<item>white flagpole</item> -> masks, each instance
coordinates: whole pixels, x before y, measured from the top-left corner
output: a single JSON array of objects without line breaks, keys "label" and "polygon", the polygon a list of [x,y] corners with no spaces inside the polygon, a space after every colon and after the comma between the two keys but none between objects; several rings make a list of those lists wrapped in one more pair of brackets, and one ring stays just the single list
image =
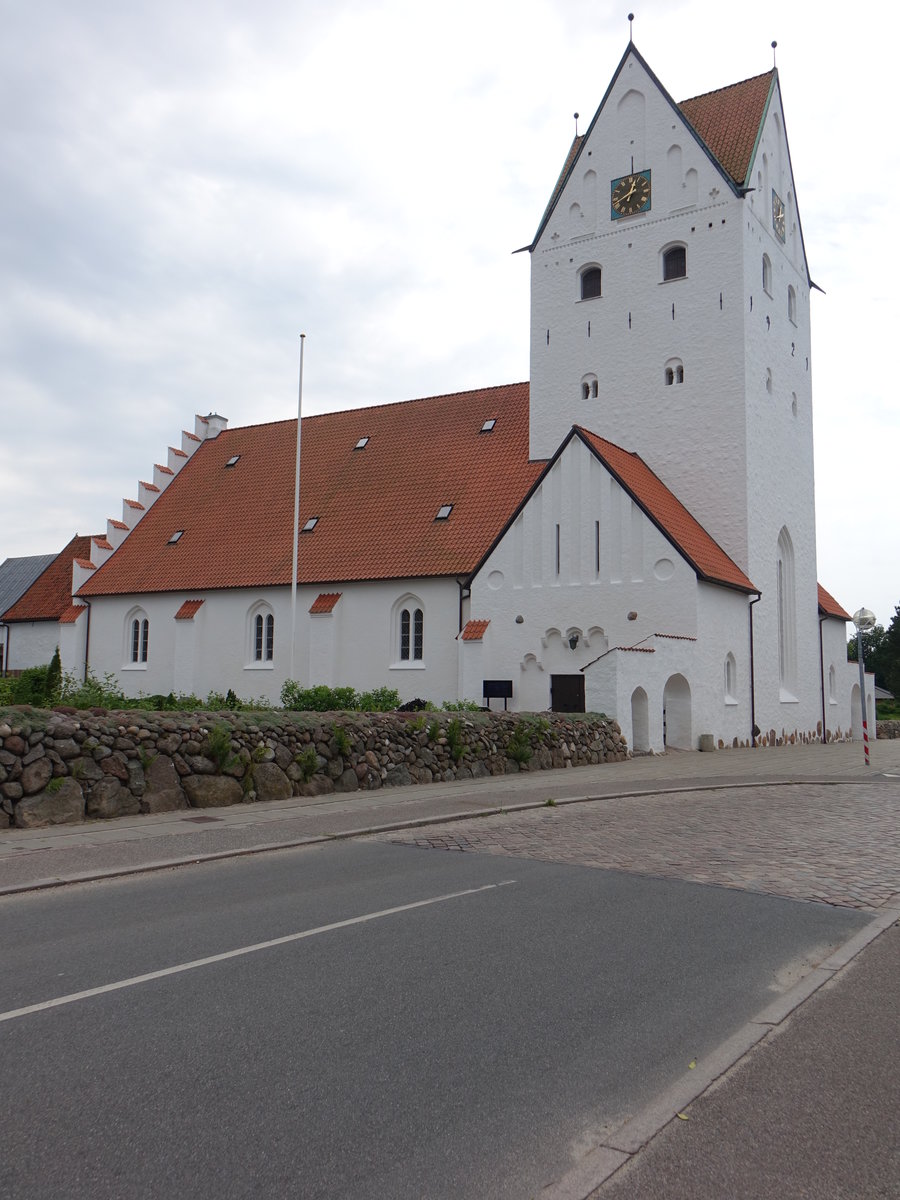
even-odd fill
[{"label": "white flagpole", "polygon": [[295,651],[298,557],[300,481],[302,400],[303,382],[303,367],[305,334],[301,333],[298,397],[298,409],[296,435],[296,452],[292,568],[291,609],[291,634],[289,679],[293,680],[295,676]]}]

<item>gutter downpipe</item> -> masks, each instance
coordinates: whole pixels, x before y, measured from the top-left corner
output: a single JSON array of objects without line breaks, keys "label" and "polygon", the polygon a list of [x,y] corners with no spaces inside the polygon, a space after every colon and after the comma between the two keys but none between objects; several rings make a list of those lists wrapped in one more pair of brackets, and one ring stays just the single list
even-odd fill
[{"label": "gutter downpipe", "polygon": [[755,717],[755,672],[754,649],[753,620],[753,607],[761,598],[761,592],[756,592],[756,598],[750,601],[748,606],[749,618],[750,671],[751,730],[751,747],[756,749],[756,739],[758,732]]},{"label": "gutter downpipe", "polygon": [[819,615],[820,672],[822,715],[822,744],[827,746],[826,700],[825,691],[824,660],[823,633],[823,623],[827,618],[827,614]]},{"label": "gutter downpipe", "polygon": [[5,645],[3,661],[3,668],[0,674],[4,677],[8,675],[9,646],[10,626],[4,623],[3,628],[5,632]]},{"label": "gutter downpipe", "polygon": [[87,607],[87,621],[85,643],[83,681],[86,685],[88,681],[89,663],[90,630],[91,618],[91,603],[83,597],[79,597]]}]

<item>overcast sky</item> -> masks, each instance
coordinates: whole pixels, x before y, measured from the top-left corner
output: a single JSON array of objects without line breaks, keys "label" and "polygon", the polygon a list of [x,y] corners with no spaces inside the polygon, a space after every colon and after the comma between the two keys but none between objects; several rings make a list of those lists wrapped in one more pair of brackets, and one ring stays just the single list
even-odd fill
[{"label": "overcast sky", "polygon": [[[463,0],[441,6],[409,0],[0,0],[0,405],[0,558],[57,551],[76,533],[100,533],[194,419],[195,412],[219,411],[234,426],[295,416],[300,331],[307,333],[303,412],[314,413],[528,379],[529,261],[511,252],[531,241],[574,133],[573,112],[584,131],[628,42],[627,0]],[[767,71],[777,54],[799,206],[812,277],[825,291],[812,296],[819,579],[850,612],[865,604],[887,626],[900,599],[900,521],[897,510],[897,242],[894,238],[900,156],[892,130],[896,108],[893,10],[878,1],[853,18],[843,3],[761,0],[741,7],[699,0],[635,0],[634,42],[676,101]]]}]

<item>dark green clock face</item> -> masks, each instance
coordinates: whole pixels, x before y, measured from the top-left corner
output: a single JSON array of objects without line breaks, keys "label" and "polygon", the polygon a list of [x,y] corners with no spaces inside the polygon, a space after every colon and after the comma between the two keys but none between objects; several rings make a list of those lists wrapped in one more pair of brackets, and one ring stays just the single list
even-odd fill
[{"label": "dark green clock face", "polygon": [[783,202],[774,189],[772,191],[772,220],[773,228],[777,237],[783,242],[785,241],[786,230],[785,219],[785,210]]},{"label": "dark green clock face", "polygon": [[635,172],[611,181],[611,216],[613,220],[649,211],[651,207],[651,173],[649,169],[643,171]]}]

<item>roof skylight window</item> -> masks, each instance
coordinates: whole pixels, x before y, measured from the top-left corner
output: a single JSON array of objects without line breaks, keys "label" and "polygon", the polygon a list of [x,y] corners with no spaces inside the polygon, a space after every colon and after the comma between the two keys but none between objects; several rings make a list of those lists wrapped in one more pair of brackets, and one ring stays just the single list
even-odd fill
[{"label": "roof skylight window", "polygon": [[369,440],[370,440],[368,436],[365,436],[360,438],[354,447],[354,450],[360,450],[366,447]]},{"label": "roof skylight window", "polygon": [[171,536],[168,540],[168,544],[172,545],[177,543],[180,540],[184,533],[184,530],[176,530]]},{"label": "roof skylight window", "polygon": [[439,509],[435,518],[435,520],[445,520],[449,518],[453,508],[453,504],[444,504]]},{"label": "roof skylight window", "polygon": [[228,468],[234,467],[241,457],[240,454],[235,454],[229,458],[225,464],[225,467]]},{"label": "roof skylight window", "polygon": [[493,431],[496,423],[496,417],[485,420],[480,431],[482,433],[488,433]]},{"label": "roof skylight window", "polygon": [[308,519],[300,532],[308,532],[313,530],[318,522],[319,518],[317,515]]}]

